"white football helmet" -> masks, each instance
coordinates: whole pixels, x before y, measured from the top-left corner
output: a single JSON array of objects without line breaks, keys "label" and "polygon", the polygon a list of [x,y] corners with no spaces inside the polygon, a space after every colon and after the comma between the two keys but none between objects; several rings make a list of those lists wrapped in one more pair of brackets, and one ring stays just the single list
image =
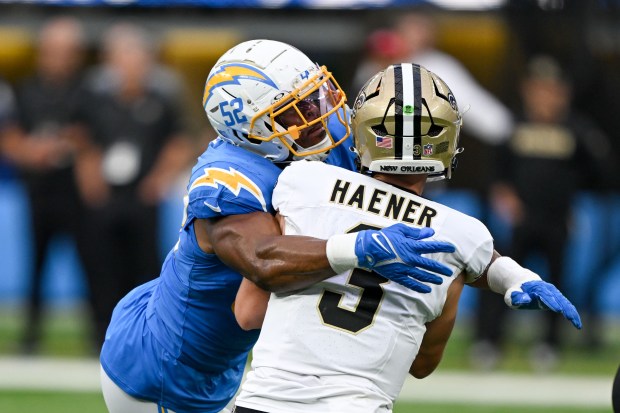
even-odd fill
[{"label": "white football helmet", "polygon": [[456,155],[463,151],[459,146],[459,137],[462,120],[455,98],[448,86],[434,73],[416,64],[403,63],[389,66],[375,75],[362,87],[353,106],[352,125],[356,148],[360,157],[361,166],[365,171],[399,174],[427,174],[429,181],[450,178],[456,163]]},{"label": "white football helmet", "polygon": [[[350,132],[346,111],[346,96],[333,77],[324,66],[320,67],[299,50],[285,43],[269,40],[252,40],[241,43],[227,51],[216,63],[207,78],[203,99],[203,106],[210,122],[222,139],[258,154],[274,162],[282,162],[308,157],[312,159],[322,159],[328,151],[344,141]],[[339,122],[345,130],[344,136],[333,136],[328,127],[328,122]]]}]

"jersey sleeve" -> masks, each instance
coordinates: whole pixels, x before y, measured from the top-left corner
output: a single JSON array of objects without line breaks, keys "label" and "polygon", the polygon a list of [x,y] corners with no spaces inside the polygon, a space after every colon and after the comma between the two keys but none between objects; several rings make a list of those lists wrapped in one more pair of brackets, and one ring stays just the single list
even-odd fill
[{"label": "jersey sleeve", "polygon": [[195,218],[201,219],[255,212],[261,212],[275,213],[271,204],[273,190],[281,170],[271,162],[246,150],[217,139],[210,143],[208,148],[199,158],[193,169],[188,188],[187,224]]},{"label": "jersey sleeve", "polygon": [[213,218],[219,216],[235,215],[260,211],[270,212],[260,201],[248,193],[240,192],[237,194],[232,190],[223,186],[214,187],[205,185],[200,187],[194,187],[189,194],[189,200],[188,209],[195,218]]},{"label": "jersey sleeve", "polygon": [[272,188],[275,183],[275,176],[271,183],[259,176],[250,177],[249,173],[239,168],[223,164],[216,166],[211,166],[195,171],[188,187],[188,215],[195,218],[210,218],[255,212],[265,212],[274,213],[271,204],[271,198]]},{"label": "jersey sleeve", "polygon": [[494,242],[492,236],[486,226],[478,220],[472,217],[460,213],[458,224],[454,224],[459,230],[457,245],[464,263],[465,277],[465,282],[470,283],[478,279],[484,272],[490,263],[494,249]]}]

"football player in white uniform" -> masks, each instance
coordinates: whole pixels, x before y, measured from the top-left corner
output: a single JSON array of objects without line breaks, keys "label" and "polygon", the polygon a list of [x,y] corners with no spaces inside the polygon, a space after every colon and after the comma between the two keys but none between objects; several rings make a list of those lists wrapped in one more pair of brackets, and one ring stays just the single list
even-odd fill
[{"label": "football player in white uniform", "polygon": [[[279,177],[272,201],[281,218],[284,234],[329,239],[327,251],[338,251],[340,256],[354,260],[367,238],[356,235],[362,230],[386,228],[396,223],[435,231],[434,239],[452,243],[457,248],[454,254],[438,253],[429,256],[450,267],[454,274],[427,294],[416,293],[377,274],[373,269],[382,263],[399,260],[388,238],[376,232],[367,236],[385,247],[386,255],[378,262],[369,259],[365,269],[344,270],[348,264],[347,259],[330,261],[338,275],[295,293],[272,293],[259,339],[253,350],[252,368],[236,401],[236,413],[390,412],[408,372],[421,379],[431,373],[438,365],[455,321],[458,301],[463,284],[487,282],[491,290],[504,295],[509,306],[539,304],[537,290],[554,291],[545,306],[563,314],[579,329],[581,324],[577,310],[556,288],[508,257],[502,257],[495,251],[490,233],[480,221],[443,205],[420,197],[426,182],[433,179],[450,178],[457,154],[461,152],[458,140],[462,120],[455,99],[447,85],[433,73],[415,64],[391,65],[368,81],[355,100],[352,127],[361,165],[361,174],[317,162],[302,161],[289,165]],[[249,300],[257,290],[244,279],[236,301],[235,313],[241,325],[248,328],[261,321],[257,311],[261,299]],[[520,288],[514,289],[516,279]]]}]

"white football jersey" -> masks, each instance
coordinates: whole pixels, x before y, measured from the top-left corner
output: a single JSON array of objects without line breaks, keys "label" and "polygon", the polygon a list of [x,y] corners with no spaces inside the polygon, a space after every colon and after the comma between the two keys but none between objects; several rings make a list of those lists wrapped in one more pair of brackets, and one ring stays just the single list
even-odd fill
[{"label": "white football jersey", "polygon": [[390,412],[421,344],[426,323],[441,315],[448,288],[454,278],[464,272],[475,278],[483,273],[492,256],[493,242],[490,233],[480,221],[457,211],[369,177],[319,162],[300,161],[288,166],[280,176],[273,197],[273,205],[285,218],[287,235],[303,235],[326,239],[335,234],[384,227],[400,222],[420,227],[429,226],[436,230],[433,239],[450,242],[457,247],[454,254],[439,253],[427,255],[453,268],[453,277],[445,277],[442,285],[433,285],[430,294],[418,293],[371,272],[358,269],[337,275],[294,294],[272,294],[261,333],[253,352],[252,370],[248,375],[236,405],[272,413],[321,412],[347,413]]}]

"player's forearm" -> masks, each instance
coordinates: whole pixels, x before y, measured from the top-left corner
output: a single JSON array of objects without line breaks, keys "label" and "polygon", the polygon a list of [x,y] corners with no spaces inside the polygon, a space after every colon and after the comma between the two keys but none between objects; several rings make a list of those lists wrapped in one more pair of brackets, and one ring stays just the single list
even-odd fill
[{"label": "player's forearm", "polygon": [[257,264],[254,282],[262,288],[276,292],[286,292],[301,289],[335,275],[326,256],[326,241],[309,237],[293,236],[277,236],[269,238],[258,244],[256,251]]},{"label": "player's forearm", "polygon": [[459,275],[451,284],[448,290],[446,298],[441,315],[432,321],[426,324],[426,331],[417,355],[410,369],[410,374],[419,379],[426,377],[436,369],[440,362],[449,339],[454,327],[458,310],[458,305],[464,283],[464,279],[463,275]]},{"label": "player's forearm", "polygon": [[[446,308],[448,314],[443,314],[438,318],[427,324],[427,330],[421,344],[417,355],[409,370],[410,374],[419,379],[425,378],[435,370],[441,361],[455,322],[456,316],[456,309]],[[456,300],[458,303],[458,296]]]},{"label": "player's forearm", "polygon": [[436,369],[440,362],[442,358],[443,353],[443,349],[435,354],[418,354],[411,367],[409,373],[414,377],[418,379],[422,379],[430,375]]},{"label": "player's forearm", "polygon": [[269,293],[261,289],[247,279],[244,279],[241,284],[234,303],[233,308],[236,320],[240,327],[246,331],[261,328],[266,312],[269,297]]},{"label": "player's forearm", "polygon": [[162,150],[153,168],[153,172],[159,175],[171,177],[174,179],[185,167],[187,167],[193,158],[196,152],[190,140],[190,138],[183,135],[178,135],[171,139]]},{"label": "player's forearm", "polygon": [[225,264],[234,269],[263,289],[274,292],[286,292],[301,289],[334,275],[326,255],[326,241],[309,237],[293,236],[282,236],[279,226],[274,217],[267,213],[250,213],[209,220],[197,220],[195,225],[197,239],[203,250],[208,253],[216,253]]}]

